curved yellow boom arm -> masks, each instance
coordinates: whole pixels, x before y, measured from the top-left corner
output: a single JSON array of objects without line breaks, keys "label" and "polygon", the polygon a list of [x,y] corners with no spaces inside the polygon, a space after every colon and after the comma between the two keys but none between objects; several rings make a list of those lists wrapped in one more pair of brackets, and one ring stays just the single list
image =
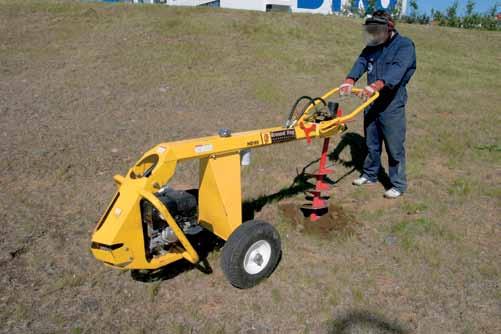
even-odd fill
[{"label": "curved yellow boom arm", "polygon": [[[124,176],[116,175],[115,180],[119,188],[117,193],[94,230],[91,249],[94,256],[108,265],[124,269],[156,269],[183,258],[193,263],[198,262],[199,256],[162,202],[154,194],[171,179],[175,172],[177,162],[190,159],[200,159],[200,174],[198,200],[198,223],[226,241],[233,231],[242,223],[241,200],[240,151],[295,140],[332,136],[344,130],[344,122],[351,120],[372,103],[380,95],[377,93],[344,116],[320,122],[308,122],[313,105],[309,107],[292,128],[276,127],[237,133],[224,136],[214,136],[162,143],[147,151],[139,161]],[[141,205],[145,200],[158,210],[179,241],[165,254],[153,257],[146,255],[144,232],[142,221]],[[336,87],[322,96],[325,101],[340,90]],[[353,93],[359,93],[362,89],[353,89]]]}]

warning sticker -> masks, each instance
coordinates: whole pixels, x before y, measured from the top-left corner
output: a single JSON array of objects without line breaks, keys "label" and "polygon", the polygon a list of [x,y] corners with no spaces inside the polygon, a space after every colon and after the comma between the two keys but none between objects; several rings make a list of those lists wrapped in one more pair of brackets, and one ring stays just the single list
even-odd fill
[{"label": "warning sticker", "polygon": [[275,131],[270,133],[271,137],[271,142],[274,143],[278,143],[290,141],[296,139],[295,130],[293,129],[285,129],[287,130],[283,130]]},{"label": "warning sticker", "polygon": [[196,153],[203,153],[208,152],[213,150],[213,145],[211,144],[207,144],[203,145],[196,145],[194,150],[195,150]]}]

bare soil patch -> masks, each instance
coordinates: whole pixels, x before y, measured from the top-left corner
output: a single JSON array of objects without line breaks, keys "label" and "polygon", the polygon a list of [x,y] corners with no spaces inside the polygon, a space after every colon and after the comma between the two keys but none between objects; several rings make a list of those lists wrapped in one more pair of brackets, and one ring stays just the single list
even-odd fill
[{"label": "bare soil patch", "polygon": [[328,208],[328,212],[323,215],[316,221],[312,222],[309,217],[304,216],[300,209],[300,205],[292,202],[284,202],[277,205],[285,218],[292,223],[296,230],[304,234],[326,239],[330,239],[334,237],[348,237],[356,234],[357,228],[361,225],[352,214],[348,212],[340,205],[334,204],[330,204]]}]

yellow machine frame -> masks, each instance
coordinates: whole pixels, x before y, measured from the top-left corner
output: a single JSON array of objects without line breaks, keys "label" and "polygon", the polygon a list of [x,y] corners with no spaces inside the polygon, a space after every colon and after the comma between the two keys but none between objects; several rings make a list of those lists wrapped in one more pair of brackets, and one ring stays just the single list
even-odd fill
[{"label": "yellow machine frame", "polygon": [[[265,129],[235,133],[228,137],[214,136],[163,143],[152,148],[131,168],[125,176],[116,175],[114,179],[118,186],[118,191],[94,229],[91,250],[96,259],[116,268],[125,269],[156,269],[183,258],[194,264],[200,260],[196,251],[164,205],[154,194],[171,179],[175,172],[177,162],[190,159],[200,159],[200,173],[198,207],[198,218],[200,225],[209,230],[225,241],[242,222],[241,174],[240,157],[241,151],[287,141],[304,139],[308,137],[315,138],[330,137],[344,130],[344,123],[352,119],[366,108],[378,97],[377,93],[345,116],[318,123],[307,122],[308,113],[315,106],[311,105],[293,127],[274,127]],[[179,240],[179,244],[167,253],[148,260],[146,256],[142,230],[140,204],[141,200],[147,200],[158,210]],[[326,100],[339,91],[336,87],[321,97]],[[354,94],[362,90],[354,88]],[[314,129],[307,134],[307,129]]]}]

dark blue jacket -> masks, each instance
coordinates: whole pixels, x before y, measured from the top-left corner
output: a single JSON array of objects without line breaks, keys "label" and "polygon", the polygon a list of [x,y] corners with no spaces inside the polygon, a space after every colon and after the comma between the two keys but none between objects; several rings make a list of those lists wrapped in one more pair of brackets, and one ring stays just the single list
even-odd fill
[{"label": "dark blue jacket", "polygon": [[380,98],[378,98],[371,108],[381,112],[390,107],[404,107],[407,100],[407,95],[406,86],[416,69],[416,56],[414,43],[410,39],[400,35],[396,30],[395,35],[385,43],[381,45],[372,47],[369,46],[365,47],[353,66],[347,77],[356,81],[367,71],[367,80],[369,85],[378,80],[383,80],[385,84],[384,88],[380,91]]}]

